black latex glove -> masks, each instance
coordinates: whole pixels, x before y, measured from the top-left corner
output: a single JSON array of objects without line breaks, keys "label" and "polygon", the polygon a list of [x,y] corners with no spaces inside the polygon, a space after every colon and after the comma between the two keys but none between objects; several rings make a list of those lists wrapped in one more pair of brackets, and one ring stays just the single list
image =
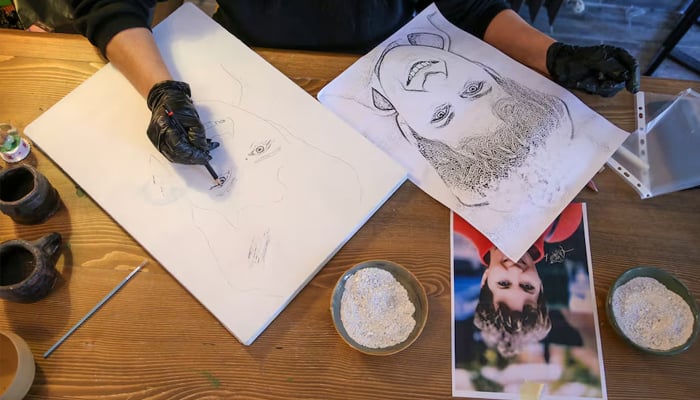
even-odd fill
[{"label": "black latex glove", "polygon": [[546,62],[548,71],[554,81],[567,88],[581,90],[591,94],[595,94],[605,97],[609,97],[614,95],[624,88],[633,93],[639,92],[640,82],[640,72],[637,60],[624,49],[610,45],[584,46],[571,45],[555,42],[548,48]]},{"label": "black latex glove", "polygon": [[171,162],[185,164],[204,164],[211,159],[209,151],[219,146],[217,142],[213,142],[206,138],[204,128],[200,121],[199,116],[192,102],[190,89],[188,83],[168,80],[156,84],[151,88],[147,100],[148,107],[152,114],[151,120],[147,130],[147,135],[155,147]]}]

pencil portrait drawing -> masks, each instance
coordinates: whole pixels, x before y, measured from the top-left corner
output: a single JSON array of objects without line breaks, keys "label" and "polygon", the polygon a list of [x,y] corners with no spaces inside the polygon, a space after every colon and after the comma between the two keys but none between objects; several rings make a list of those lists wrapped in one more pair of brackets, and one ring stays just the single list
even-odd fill
[{"label": "pencil portrait drawing", "polygon": [[[219,70],[208,71],[208,75],[216,77],[213,81],[228,95],[220,100],[205,98],[196,100],[198,111],[208,137],[221,145],[211,153],[214,158],[210,162],[224,178],[219,185],[205,179],[195,179],[195,174],[203,174],[204,170],[178,165],[172,166],[155,152],[149,155],[150,176],[144,176],[147,197],[152,203],[181,208],[181,213],[196,229],[190,233],[205,244],[209,254],[201,254],[202,259],[210,259],[232,290],[257,290],[263,293],[275,293],[276,282],[270,280],[271,273],[286,268],[284,247],[288,245],[287,226],[306,226],[305,234],[314,235],[315,224],[304,224],[310,216],[319,221],[333,220],[334,205],[345,204],[354,208],[362,203],[363,189],[357,172],[351,164],[338,157],[308,143],[275,121],[235,104],[244,100],[243,86],[240,80],[222,66]],[[309,188],[316,186],[335,187],[323,197],[309,196]],[[243,272],[248,282],[255,281],[257,286],[245,288],[236,281]],[[294,211],[312,208],[313,214],[299,213]],[[310,166],[323,165],[323,170],[311,171]]]},{"label": "pencil portrait drawing", "polygon": [[419,187],[472,224],[495,243],[511,259],[520,259],[537,237],[601,167],[624,139],[624,133],[595,113],[569,92],[538,73],[520,64],[486,43],[451,24],[431,5],[323,88],[318,95],[319,100],[406,168],[412,181]]},{"label": "pencil portrait drawing", "polygon": [[408,34],[408,45],[402,45],[395,42],[386,47],[375,67],[378,86],[372,88],[373,105],[383,111],[393,111],[402,136],[419,151],[462,205],[469,207],[487,206],[495,201],[490,199],[498,195],[499,182],[514,178],[515,169],[522,167],[530,155],[542,148],[550,136],[559,135],[566,139],[572,138],[574,130],[567,105],[561,99],[524,86],[512,79],[502,76],[491,67],[449,51],[447,43],[440,35],[424,32]]}]

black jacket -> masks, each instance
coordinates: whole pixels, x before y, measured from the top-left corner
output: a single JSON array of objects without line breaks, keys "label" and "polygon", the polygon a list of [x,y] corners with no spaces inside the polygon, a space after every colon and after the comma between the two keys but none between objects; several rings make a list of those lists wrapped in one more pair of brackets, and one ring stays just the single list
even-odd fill
[{"label": "black jacket", "polygon": [[[213,18],[220,24],[250,46],[336,51],[366,52],[404,25],[418,11],[431,3],[424,0],[218,0],[219,7]],[[147,27],[151,8],[156,5],[156,0],[73,0],[76,28],[104,53],[107,43],[121,30],[134,27]],[[482,38],[487,26],[497,13],[509,7],[505,0],[435,0],[436,4],[443,15],[453,24],[478,37]]]}]

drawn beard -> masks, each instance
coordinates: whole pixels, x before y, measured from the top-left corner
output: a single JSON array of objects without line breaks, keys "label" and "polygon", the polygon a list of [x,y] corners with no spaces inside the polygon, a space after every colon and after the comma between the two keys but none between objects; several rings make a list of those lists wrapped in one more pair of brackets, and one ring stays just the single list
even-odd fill
[{"label": "drawn beard", "polygon": [[[485,132],[475,132],[463,140],[456,149],[441,142],[425,138],[411,129],[419,151],[430,163],[447,186],[455,192],[475,193],[482,198],[497,188],[499,182],[510,177],[513,171],[524,164],[529,155],[544,144],[550,133],[561,126],[564,117],[570,118],[565,104],[558,98],[538,92],[520,85],[513,80],[494,76],[498,83],[511,96],[499,100],[491,112],[503,122],[496,129]],[[473,206],[489,204],[482,201],[472,204],[464,204]]]}]

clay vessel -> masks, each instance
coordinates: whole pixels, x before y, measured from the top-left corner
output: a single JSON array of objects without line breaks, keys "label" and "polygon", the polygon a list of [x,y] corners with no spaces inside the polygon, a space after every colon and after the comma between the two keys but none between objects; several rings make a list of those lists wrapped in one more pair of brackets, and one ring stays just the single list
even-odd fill
[{"label": "clay vessel", "polygon": [[26,303],[35,302],[46,296],[53,287],[58,276],[58,271],[54,268],[60,254],[62,239],[60,234],[53,232],[33,242],[19,239],[7,241],[0,244],[0,298],[15,302]]},{"label": "clay vessel", "polygon": [[0,171],[0,211],[13,219],[16,223],[30,225],[44,222],[60,208],[61,202],[57,191],[49,182],[45,176],[29,164],[21,164],[4,170]]}]

